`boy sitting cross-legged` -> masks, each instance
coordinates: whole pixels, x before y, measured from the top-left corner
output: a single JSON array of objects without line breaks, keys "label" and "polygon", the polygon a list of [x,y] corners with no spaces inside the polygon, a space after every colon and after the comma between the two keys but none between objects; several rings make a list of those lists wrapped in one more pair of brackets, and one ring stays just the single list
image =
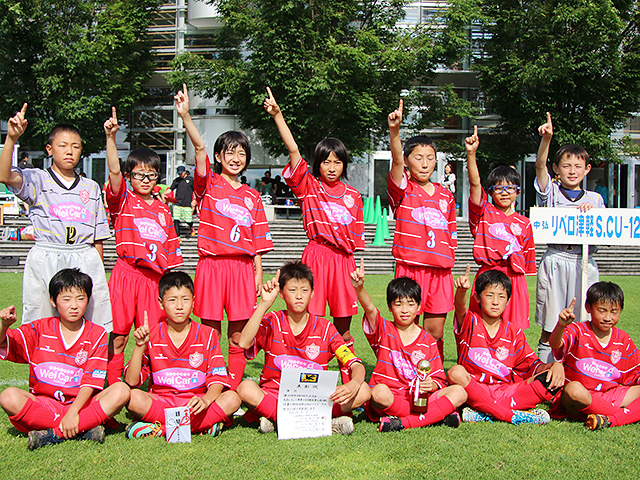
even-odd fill
[{"label": "boy sitting cross-legged", "polygon": [[564,363],[568,382],[560,396],[555,399],[550,413],[555,417],[568,416],[587,420],[585,425],[590,431],[606,427],[624,425],[640,421],[640,387],[637,383],[640,376],[640,355],[633,341],[625,331],[616,328],[624,303],[624,293],[618,285],[610,282],[596,282],[587,291],[585,310],[592,316],[589,322],[575,323],[576,316],[573,310],[576,302],[575,297],[570,306],[560,313],[558,322],[549,339],[555,357]]},{"label": "boy sitting cross-legged", "polygon": [[463,409],[463,420],[473,422],[498,420],[515,424],[526,423],[545,424],[549,422],[549,415],[545,410],[537,409],[529,411],[521,410],[535,407],[538,403],[551,400],[557,389],[564,384],[564,370],[560,363],[545,364],[540,361],[529,346],[522,330],[515,328],[511,322],[501,318],[511,295],[511,282],[505,273],[497,270],[488,270],[477,276],[475,284],[475,294],[481,311],[478,315],[466,307],[466,292],[472,287],[469,278],[470,265],[467,265],[466,275],[456,278],[454,333],[456,337],[458,352],[458,365],[454,365],[447,373],[450,382],[464,387],[468,396],[467,403],[469,407]]},{"label": "boy sitting cross-legged", "polygon": [[50,302],[60,316],[39,319],[15,329],[8,328],[17,320],[15,307],[11,306],[0,311],[0,359],[30,364],[29,392],[15,387],[7,387],[0,395],[0,404],[8,415],[11,423],[21,432],[28,432],[28,449],[32,449],[74,438],[103,442],[105,433],[103,425],[129,401],[129,387],[123,383],[115,384],[103,390],[107,366],[107,334],[104,328],[85,319],[84,315],[91,296],[93,284],[91,278],[77,269],[64,269],[54,274],[49,283]]},{"label": "boy sitting cross-legged", "polygon": [[[371,378],[372,390],[369,405],[369,417],[376,420],[381,416],[379,428],[381,432],[393,431],[430,425],[441,421],[450,426],[457,427],[461,421],[456,409],[465,402],[467,397],[463,388],[458,385],[446,386],[446,379],[436,341],[430,334],[414,323],[420,311],[421,289],[416,281],[407,277],[398,277],[391,281],[387,288],[387,304],[393,316],[393,323],[383,319],[364,287],[364,263],[362,259],[360,268],[351,273],[351,280],[364,311],[363,330],[375,353],[378,360]],[[421,380],[419,371],[422,360],[428,360],[430,372]],[[414,407],[414,401],[419,403],[420,397],[428,397],[425,407],[419,411]]]},{"label": "boy sitting cross-legged", "polygon": [[[327,370],[329,361],[335,356],[342,367],[349,368],[350,381],[338,387],[329,399],[334,401],[332,427],[334,433],[349,434],[353,432],[353,422],[348,414],[369,399],[370,393],[365,381],[365,369],[360,359],[351,352],[333,324],[321,317],[309,313],[307,308],[313,292],[313,275],[309,267],[301,262],[289,262],[280,269],[274,278],[263,285],[260,303],[239,336],[238,345],[246,350],[247,357],[255,358],[260,349],[265,350],[265,362],[259,385],[250,380],[242,381],[237,390],[241,399],[260,420],[260,432],[266,433],[274,430],[276,418],[281,365],[288,360],[312,369]],[[279,294],[286,302],[286,309],[267,313]]]},{"label": "boy sitting cross-legged", "polygon": [[176,271],[165,274],[159,281],[160,304],[166,315],[166,319],[149,329],[148,320],[145,313],[144,325],[136,329],[134,333],[136,344],[130,361],[125,370],[125,382],[132,387],[138,387],[150,376],[149,393],[137,388],[132,389],[128,411],[142,420],[131,424],[126,429],[126,438],[138,438],[148,436],[161,436],[166,433],[164,408],[187,406],[190,410],[192,432],[206,432],[216,437],[221,432],[222,423],[241,406],[238,394],[230,390],[226,368],[220,347],[218,334],[213,328],[194,322],[190,319],[194,297],[194,283],[188,274]]}]

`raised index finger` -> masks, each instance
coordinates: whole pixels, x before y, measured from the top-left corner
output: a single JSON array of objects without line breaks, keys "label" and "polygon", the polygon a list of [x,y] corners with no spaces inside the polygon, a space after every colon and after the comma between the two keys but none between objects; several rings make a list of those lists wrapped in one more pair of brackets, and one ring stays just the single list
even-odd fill
[{"label": "raised index finger", "polygon": [[403,99],[400,99],[398,109],[399,113],[402,114],[403,110]]},{"label": "raised index finger", "polygon": [[27,107],[27,103],[24,103],[20,111],[20,113],[24,116],[25,112],[26,114]]},{"label": "raised index finger", "polygon": [[466,267],[465,276],[466,277],[468,278],[470,275],[470,270],[471,266],[469,262]]},{"label": "raised index finger", "polygon": [[478,129],[477,125],[474,125],[474,137],[477,137],[478,135]]},{"label": "raised index finger", "polygon": [[576,297],[574,297],[571,303],[568,308],[572,310],[574,309],[576,302]]},{"label": "raised index finger", "polygon": [[145,309],[144,314],[144,325],[147,329],[149,328],[148,315],[147,311]]},{"label": "raised index finger", "polygon": [[269,99],[275,101],[275,99],[269,86],[267,86],[266,89],[268,93],[269,97]]},{"label": "raised index finger", "polygon": [[547,123],[551,124],[552,122],[550,112],[546,112],[547,119]]},{"label": "raised index finger", "polygon": [[116,107],[114,106],[112,106],[112,118],[116,120],[117,121]]}]

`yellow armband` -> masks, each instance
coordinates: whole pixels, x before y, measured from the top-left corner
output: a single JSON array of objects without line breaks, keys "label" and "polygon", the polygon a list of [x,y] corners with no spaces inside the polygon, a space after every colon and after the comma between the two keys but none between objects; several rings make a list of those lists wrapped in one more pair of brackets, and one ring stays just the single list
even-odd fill
[{"label": "yellow armband", "polygon": [[335,351],[335,356],[339,362],[343,365],[347,365],[352,360],[357,358],[353,353],[346,345],[342,345]]}]

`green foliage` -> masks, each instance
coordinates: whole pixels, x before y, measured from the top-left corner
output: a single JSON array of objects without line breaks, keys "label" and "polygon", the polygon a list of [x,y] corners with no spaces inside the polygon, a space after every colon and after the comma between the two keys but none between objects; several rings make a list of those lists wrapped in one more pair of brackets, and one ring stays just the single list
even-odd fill
[{"label": "green foliage", "polygon": [[[483,26],[489,35],[476,46],[485,52],[482,57],[474,59],[473,68],[478,71],[482,91],[488,96],[487,110],[501,116],[501,129],[508,137],[512,156],[534,152],[538,141],[537,126],[544,122],[546,110],[552,113],[554,124],[554,142],[556,146],[568,143],[580,143],[596,158],[617,161],[619,152],[610,137],[612,129],[618,128],[631,112],[638,111],[640,96],[640,46],[638,1],[629,0],[606,1],[594,0],[552,0],[538,1],[516,0],[455,0],[452,7],[454,14],[462,18],[475,17],[475,23]],[[450,42],[452,52],[463,44],[463,24],[456,24]]]},{"label": "green foliage", "polygon": [[326,136],[338,137],[356,154],[372,148],[372,137],[386,131],[386,115],[397,106],[401,91],[409,88],[413,81],[420,81],[433,74],[433,39],[416,30],[395,28],[396,23],[404,14],[404,2],[399,0],[353,2],[348,0],[295,1],[269,0],[219,0],[214,2],[224,20],[224,26],[215,39],[220,48],[217,56],[210,60],[190,53],[176,58],[169,82],[176,86],[184,82],[202,95],[226,100],[232,110],[239,115],[243,129],[257,129],[265,147],[275,156],[286,152],[271,117],[262,110],[266,86],[270,86],[301,149],[307,157],[319,140]]},{"label": "green foliage", "polygon": [[29,126],[21,142],[35,149],[43,149],[48,131],[55,123],[66,122],[77,124],[83,134],[85,154],[104,149],[104,134],[101,127],[103,120],[110,114],[110,105],[117,105],[120,118],[126,119],[135,101],[141,97],[143,84],[149,77],[153,65],[143,37],[159,0],[33,0],[28,2],[16,0],[0,0],[0,34],[4,40],[0,43],[0,114],[4,120],[14,114],[26,101],[29,105],[27,115]]}]

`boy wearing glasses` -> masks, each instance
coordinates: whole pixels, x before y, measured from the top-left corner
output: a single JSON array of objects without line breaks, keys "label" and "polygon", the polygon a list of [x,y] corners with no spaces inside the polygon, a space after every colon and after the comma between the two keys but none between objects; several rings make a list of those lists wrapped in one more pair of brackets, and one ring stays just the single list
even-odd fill
[{"label": "boy wearing glasses", "polygon": [[[112,107],[112,117],[105,121],[106,147],[109,172],[109,183],[106,188],[107,205],[115,231],[117,259],[109,281],[109,289],[114,320],[113,331],[110,335],[107,374],[108,385],[120,381],[124,365],[124,351],[133,322],[138,328],[143,324],[145,311],[147,313],[150,327],[155,326],[163,315],[158,300],[158,283],[164,272],[183,264],[179,241],[177,237],[168,207],[151,195],[158,179],[161,162],[159,156],[151,149],[141,148],[131,151],[124,165],[124,176],[121,171],[115,139],[118,125],[115,107]],[[132,191],[127,189],[125,178],[131,183]]]},{"label": "boy wearing glasses", "polygon": [[[480,268],[475,277],[487,270],[500,270],[508,276],[512,285],[512,295],[503,314],[503,319],[509,321],[518,329],[524,330],[529,327],[529,295],[525,275],[536,275],[535,248],[531,224],[528,218],[517,213],[514,208],[516,199],[520,192],[521,179],[519,173],[510,166],[502,165],[494,169],[487,178],[487,189],[494,203],[489,203],[487,194],[482,186],[476,158],[479,141],[476,125],[473,135],[465,139],[470,187],[469,208],[469,225],[474,239],[473,256]],[[477,314],[481,314],[474,283],[469,306],[469,310]]]}]

